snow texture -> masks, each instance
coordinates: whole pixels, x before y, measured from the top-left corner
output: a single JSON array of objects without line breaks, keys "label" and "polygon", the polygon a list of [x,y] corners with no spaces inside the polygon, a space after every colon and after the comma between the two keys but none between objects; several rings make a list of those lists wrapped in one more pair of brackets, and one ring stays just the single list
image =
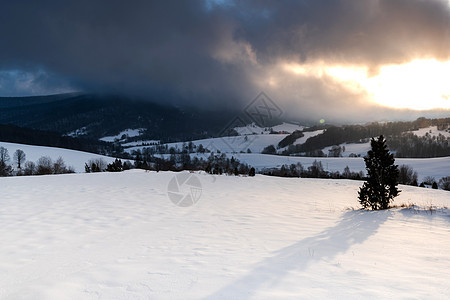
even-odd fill
[{"label": "snow texture", "polygon": [[[415,209],[399,208],[378,212],[354,210],[349,207],[358,207],[357,191],[362,182],[343,180],[321,180],[292,178],[215,176],[195,173],[202,185],[202,196],[195,205],[188,207],[175,206],[168,198],[167,185],[178,173],[131,171],[122,173],[102,173],[0,178],[0,234],[2,242],[0,249],[0,299],[389,299],[448,299],[450,295],[450,218],[448,209],[438,209],[434,212]],[[423,206],[450,206],[450,192],[401,186],[402,193],[395,202]]]}]

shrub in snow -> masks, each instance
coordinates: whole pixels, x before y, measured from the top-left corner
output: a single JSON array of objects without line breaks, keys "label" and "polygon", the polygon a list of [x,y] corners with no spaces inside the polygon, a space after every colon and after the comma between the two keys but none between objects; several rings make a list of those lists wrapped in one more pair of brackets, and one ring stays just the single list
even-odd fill
[{"label": "shrub in snow", "polygon": [[444,178],[440,179],[439,183],[439,187],[444,190],[450,191],[450,176],[446,177],[442,177]]},{"label": "shrub in snow", "polygon": [[255,168],[252,167],[250,170],[248,175],[251,176],[255,176]]},{"label": "shrub in snow", "polygon": [[433,182],[432,187],[432,189],[438,189],[438,186],[436,182]]},{"label": "shrub in snow", "polygon": [[63,174],[67,172],[67,168],[63,159],[61,158],[63,157],[59,157],[55,163],[54,161],[53,168],[53,173],[56,174]]},{"label": "shrub in snow", "polygon": [[430,176],[426,176],[423,180],[423,183],[428,185],[432,185],[436,180],[434,177]]},{"label": "shrub in snow", "polygon": [[265,154],[276,154],[277,152],[275,147],[273,146],[275,145],[270,145],[266,147],[262,150],[262,152],[260,153]]},{"label": "shrub in snow", "polygon": [[399,172],[398,166],[394,164],[395,162],[394,156],[387,150],[386,142],[382,134],[378,139],[372,138],[371,143],[371,150],[369,150],[367,156],[364,158],[368,175],[366,180],[358,193],[360,203],[365,209],[370,208],[374,210],[383,209],[387,209],[391,201],[401,192],[397,189]]},{"label": "shrub in snow", "polygon": [[98,158],[96,159],[92,159],[85,163],[85,171],[86,173],[97,172],[102,172],[106,170],[107,166],[107,162],[102,158]]},{"label": "shrub in snow", "polygon": [[326,174],[326,172],[325,172],[321,161],[319,161],[315,160],[312,165],[313,166],[308,167],[308,171],[310,174],[312,178],[320,178],[325,176]]},{"label": "shrub in snow", "polygon": [[23,173],[23,175],[35,175],[36,171],[36,165],[35,163],[31,161],[27,161],[24,166]]},{"label": "shrub in snow", "polygon": [[401,165],[399,168],[399,176],[398,180],[399,184],[412,185],[417,186],[417,182],[418,176],[417,172],[413,170],[413,168],[407,165]]},{"label": "shrub in snow", "polygon": [[52,174],[53,172],[53,163],[51,158],[47,156],[42,156],[37,162],[37,167],[36,174],[39,175],[45,175]]},{"label": "shrub in snow", "polygon": [[123,165],[121,160],[116,158],[116,160],[112,163],[108,164],[106,171],[111,172],[119,172],[123,171]]},{"label": "shrub in snow", "polygon": [[4,162],[0,161],[0,177],[11,176],[12,174],[12,167]]}]

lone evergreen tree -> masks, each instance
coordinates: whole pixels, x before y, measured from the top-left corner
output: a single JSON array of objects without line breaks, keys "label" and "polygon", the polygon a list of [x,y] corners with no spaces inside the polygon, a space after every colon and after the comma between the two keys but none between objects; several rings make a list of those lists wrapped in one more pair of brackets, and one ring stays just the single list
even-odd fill
[{"label": "lone evergreen tree", "polygon": [[395,160],[393,154],[389,153],[384,137],[382,135],[376,139],[372,137],[371,144],[371,149],[365,158],[364,158],[368,175],[367,180],[360,189],[359,193],[359,200],[364,209],[371,208],[372,210],[387,209],[392,199],[397,196],[401,192],[397,189],[399,173],[398,166],[394,164]]}]

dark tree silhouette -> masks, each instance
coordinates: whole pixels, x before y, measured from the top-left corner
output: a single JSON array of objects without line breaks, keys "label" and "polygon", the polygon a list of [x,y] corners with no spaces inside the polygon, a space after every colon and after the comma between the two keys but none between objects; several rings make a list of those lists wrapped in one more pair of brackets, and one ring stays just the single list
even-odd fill
[{"label": "dark tree silhouette", "polygon": [[275,147],[273,146],[275,145],[270,145],[266,147],[262,150],[262,152],[260,153],[265,154],[276,154],[277,152]]},{"label": "dark tree silhouette", "polygon": [[386,142],[382,134],[380,137],[371,139],[371,150],[369,150],[367,156],[364,158],[368,175],[367,180],[360,189],[359,193],[359,200],[364,209],[371,208],[372,210],[387,209],[390,203],[400,192],[397,188],[399,173],[398,166],[394,164],[395,162],[394,156],[387,150]]},{"label": "dark tree silhouette", "polygon": [[39,175],[46,175],[53,174],[53,162],[51,158],[47,156],[42,156],[44,157],[39,158],[36,165],[36,174]]},{"label": "dark tree silhouette", "polygon": [[444,190],[450,191],[450,176],[446,176],[448,177],[442,177],[444,178],[440,179],[439,184],[440,188]]},{"label": "dark tree silhouette", "polygon": [[12,168],[8,163],[10,159],[7,148],[1,147],[0,148],[0,176],[10,176],[12,173]]},{"label": "dark tree silhouette", "polygon": [[14,160],[17,164],[17,166],[20,170],[22,166],[26,159],[26,156],[23,150],[19,149],[17,149],[14,154]]},{"label": "dark tree silhouette", "polygon": [[10,161],[10,157],[7,149],[3,147],[0,147],[0,162],[6,164]]},{"label": "dark tree silhouette", "polygon": [[400,166],[399,167],[399,178],[398,180],[399,184],[412,185],[418,186],[417,185],[418,175],[416,171],[413,170],[413,168],[407,165],[402,165]]},{"label": "dark tree silhouette", "polygon": [[121,160],[116,158],[115,161],[109,164],[108,165],[106,169],[107,172],[119,172],[123,171],[123,165]]}]

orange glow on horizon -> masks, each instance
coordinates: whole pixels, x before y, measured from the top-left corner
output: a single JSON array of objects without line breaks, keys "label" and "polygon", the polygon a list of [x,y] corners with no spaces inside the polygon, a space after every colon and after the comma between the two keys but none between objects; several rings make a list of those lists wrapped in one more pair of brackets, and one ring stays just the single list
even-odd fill
[{"label": "orange glow on horizon", "polygon": [[285,64],[285,69],[295,74],[305,76],[312,76],[320,78],[325,76],[329,76],[343,86],[357,93],[366,93],[372,101],[381,105],[394,108],[407,108],[417,110],[440,109],[450,109],[450,61],[442,62],[433,60],[415,60],[406,64],[400,65],[387,65],[380,67],[378,74],[369,77],[368,67],[356,66],[328,65],[323,62],[302,65],[294,64]]}]

